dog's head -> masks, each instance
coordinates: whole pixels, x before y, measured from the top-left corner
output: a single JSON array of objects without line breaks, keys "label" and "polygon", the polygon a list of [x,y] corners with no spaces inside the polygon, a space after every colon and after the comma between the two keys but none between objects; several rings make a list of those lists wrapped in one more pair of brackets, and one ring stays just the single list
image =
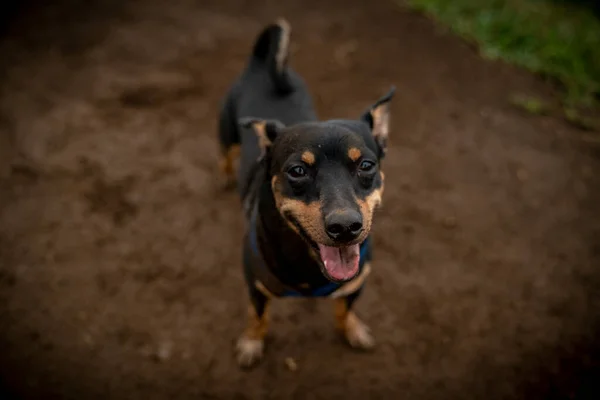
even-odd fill
[{"label": "dog's head", "polygon": [[338,120],[304,123],[287,127],[277,121],[245,118],[240,121],[242,126],[252,127],[258,136],[277,209],[292,229],[310,245],[320,257],[322,271],[327,278],[334,281],[346,281],[355,277],[359,268],[359,246],[369,235],[375,209],[380,205],[384,184],[384,176],[381,170],[381,162],[385,154],[389,129],[390,102],[395,91],[393,87],[389,93],[379,100],[358,120]]}]

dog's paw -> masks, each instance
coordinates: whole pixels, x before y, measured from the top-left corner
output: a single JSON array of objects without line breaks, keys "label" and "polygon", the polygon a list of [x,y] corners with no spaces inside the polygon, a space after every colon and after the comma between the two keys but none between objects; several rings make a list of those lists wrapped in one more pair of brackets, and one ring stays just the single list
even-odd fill
[{"label": "dog's paw", "polygon": [[344,333],[345,338],[350,346],[356,349],[365,350],[370,350],[375,347],[375,340],[371,333],[370,328],[354,315],[353,314],[349,316]]},{"label": "dog's paw", "polygon": [[236,346],[237,354],[237,359],[239,367],[247,368],[252,366],[258,363],[262,359],[264,348],[264,340],[258,339],[251,339],[245,336],[239,338]]}]

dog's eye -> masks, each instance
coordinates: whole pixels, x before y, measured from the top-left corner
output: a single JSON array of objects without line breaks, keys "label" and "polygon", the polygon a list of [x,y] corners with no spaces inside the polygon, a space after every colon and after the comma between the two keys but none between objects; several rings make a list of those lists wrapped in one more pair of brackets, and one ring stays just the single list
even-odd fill
[{"label": "dog's eye", "polygon": [[306,176],[306,172],[304,168],[301,166],[294,166],[289,169],[287,173],[290,177],[294,179],[298,179],[302,178]]},{"label": "dog's eye", "polygon": [[373,162],[367,160],[363,160],[359,165],[359,170],[360,168],[361,172],[371,172],[375,165]]}]

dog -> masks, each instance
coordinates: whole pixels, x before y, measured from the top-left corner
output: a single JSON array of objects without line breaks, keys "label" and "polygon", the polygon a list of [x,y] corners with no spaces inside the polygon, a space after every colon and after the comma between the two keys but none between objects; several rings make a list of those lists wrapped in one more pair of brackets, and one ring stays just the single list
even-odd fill
[{"label": "dog", "polygon": [[[248,226],[243,245],[243,268],[250,299],[248,323],[236,346],[238,363],[242,367],[254,366],[263,356],[265,339],[268,329],[268,310],[271,299],[285,297],[328,297],[334,299],[336,328],[353,348],[370,349],[376,344],[369,329],[352,310],[371,269],[372,249],[370,235],[374,212],[380,205],[384,187],[384,175],[380,167],[387,148],[391,102],[395,88],[379,99],[360,118],[319,121],[308,89],[301,77],[288,66],[290,26],[286,20],[280,19],[266,27],[258,36],[246,68],[231,87],[223,102],[219,120],[222,171],[229,182],[236,182]],[[236,177],[234,165],[239,160]]]}]

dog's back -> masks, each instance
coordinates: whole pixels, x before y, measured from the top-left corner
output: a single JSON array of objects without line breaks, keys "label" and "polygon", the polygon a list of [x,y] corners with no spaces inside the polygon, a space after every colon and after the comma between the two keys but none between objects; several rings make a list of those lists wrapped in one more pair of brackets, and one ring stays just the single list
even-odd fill
[{"label": "dog's back", "polygon": [[[260,152],[256,135],[249,129],[240,127],[238,121],[242,118],[250,116],[267,119],[276,119],[288,125],[317,119],[308,88],[304,82],[287,64],[289,53],[290,26],[285,20],[281,19],[267,27],[260,33],[255,43],[253,51],[245,70],[231,88],[225,100],[220,114],[219,131],[221,146],[226,161],[232,157],[227,153],[240,150],[240,159],[237,177],[237,184],[240,196],[245,197]],[[225,167],[226,173],[233,173],[231,165]]]}]

